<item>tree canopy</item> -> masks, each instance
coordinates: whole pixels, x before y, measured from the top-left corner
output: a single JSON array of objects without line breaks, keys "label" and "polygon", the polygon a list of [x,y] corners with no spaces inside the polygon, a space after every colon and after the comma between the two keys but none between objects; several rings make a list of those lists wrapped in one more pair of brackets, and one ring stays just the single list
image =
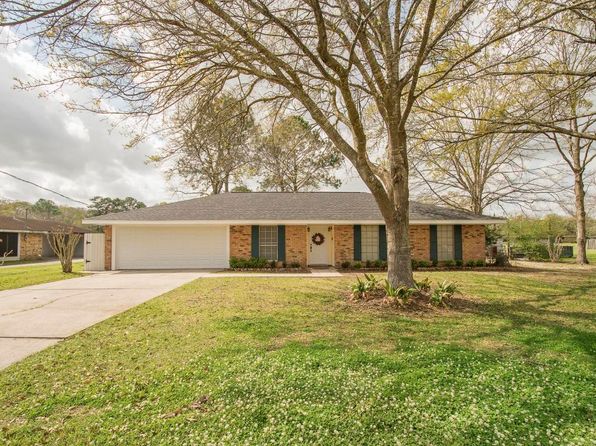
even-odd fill
[{"label": "tree canopy", "polygon": [[[14,0],[0,5],[5,24],[29,23],[29,35],[38,38],[40,58],[48,56],[50,75],[40,83],[60,84],[65,81],[77,82],[99,93],[91,104],[80,104],[89,109],[143,116],[162,114],[191,97],[213,98],[214,92],[233,89],[244,97],[250,107],[281,102],[304,114],[325,133],[338,151],[351,163],[374,196],[386,224],[388,248],[388,277],[391,283],[413,285],[410,257],[409,226],[409,204],[410,122],[420,106],[426,106],[433,93],[447,86],[476,82],[479,77],[505,75],[513,79],[527,74],[526,60],[534,55],[535,44],[559,29],[548,26],[550,20],[567,11],[590,15],[594,0],[571,0],[564,2],[537,0],[398,1],[243,0],[220,2],[209,0],[145,1],[95,0],[52,2],[45,0]],[[483,55],[491,48],[499,49],[489,61]]]},{"label": "tree canopy", "polygon": [[115,198],[96,196],[89,201],[91,202],[88,208],[87,216],[90,217],[104,215],[111,213],[127,211],[128,210],[137,209],[147,207],[144,203],[131,197],[119,198]]}]

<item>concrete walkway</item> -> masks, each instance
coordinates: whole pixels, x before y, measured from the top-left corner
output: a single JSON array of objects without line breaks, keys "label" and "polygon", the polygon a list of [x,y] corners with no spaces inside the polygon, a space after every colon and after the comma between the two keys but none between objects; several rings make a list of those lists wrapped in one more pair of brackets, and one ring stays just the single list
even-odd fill
[{"label": "concrete walkway", "polygon": [[270,277],[274,278],[293,277],[341,277],[340,273],[333,269],[314,269],[309,273],[244,273],[197,270],[187,271],[137,271],[97,273],[84,277],[54,282],[11,290],[0,291],[0,370],[67,337],[106,319],[198,278],[251,277]]},{"label": "concrete walkway", "polygon": [[206,274],[200,271],[160,272],[127,272],[94,274],[89,276],[10,290],[0,291],[0,369],[58,342],[63,339],[112,316],[144,302]]}]

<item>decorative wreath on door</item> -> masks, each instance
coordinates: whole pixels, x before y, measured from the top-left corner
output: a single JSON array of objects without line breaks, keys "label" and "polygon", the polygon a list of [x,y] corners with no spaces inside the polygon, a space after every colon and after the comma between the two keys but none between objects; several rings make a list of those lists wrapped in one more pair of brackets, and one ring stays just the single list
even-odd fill
[{"label": "decorative wreath on door", "polygon": [[324,243],[325,239],[324,235],[318,232],[314,234],[311,239],[314,244],[317,245],[321,245]]}]

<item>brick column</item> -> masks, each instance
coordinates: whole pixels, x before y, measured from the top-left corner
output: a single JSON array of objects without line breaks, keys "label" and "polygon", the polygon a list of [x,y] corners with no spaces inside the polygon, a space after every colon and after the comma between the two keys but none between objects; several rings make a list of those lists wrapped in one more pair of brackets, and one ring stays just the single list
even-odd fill
[{"label": "brick column", "polygon": [[430,225],[412,225],[409,227],[410,245],[411,257],[416,260],[421,260],[430,261]]},{"label": "brick column", "polygon": [[251,257],[251,225],[230,225],[230,257],[246,259]]},{"label": "brick column", "polygon": [[336,266],[340,266],[342,262],[347,261],[353,262],[354,258],[354,232],[353,225],[336,225],[334,228],[334,240],[335,262]]},{"label": "brick column", "polygon": [[285,248],[286,262],[287,264],[298,263],[302,266],[306,266],[307,258],[307,230],[305,225],[286,225],[285,230]]},{"label": "brick column", "polygon": [[485,229],[484,225],[462,225],[462,243],[463,261],[474,260],[485,260]]},{"label": "brick column", "polygon": [[45,234],[33,233],[19,233],[19,258],[23,260],[31,260],[39,258],[42,256],[43,248],[43,237],[45,237]]}]

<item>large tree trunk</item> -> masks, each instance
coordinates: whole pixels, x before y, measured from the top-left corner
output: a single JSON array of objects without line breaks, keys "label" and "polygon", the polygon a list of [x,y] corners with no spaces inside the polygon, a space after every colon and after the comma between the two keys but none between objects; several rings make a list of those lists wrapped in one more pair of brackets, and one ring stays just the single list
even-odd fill
[{"label": "large tree trunk", "polygon": [[389,205],[380,206],[386,225],[387,240],[388,280],[393,286],[403,286],[414,287],[411,259],[409,233],[409,175],[406,151],[407,140],[405,131],[389,131],[390,161],[391,193],[389,197]]},{"label": "large tree trunk", "polygon": [[414,286],[409,241],[409,228],[408,219],[398,217],[392,221],[386,221],[387,245],[388,250],[387,254],[388,266],[388,281],[394,286],[399,286],[404,285],[410,287]]},{"label": "large tree trunk", "polygon": [[586,223],[585,200],[585,193],[582,175],[581,172],[575,172],[575,182],[574,186],[575,192],[576,222],[577,244],[577,251],[576,262],[579,264],[588,264],[586,249]]}]

